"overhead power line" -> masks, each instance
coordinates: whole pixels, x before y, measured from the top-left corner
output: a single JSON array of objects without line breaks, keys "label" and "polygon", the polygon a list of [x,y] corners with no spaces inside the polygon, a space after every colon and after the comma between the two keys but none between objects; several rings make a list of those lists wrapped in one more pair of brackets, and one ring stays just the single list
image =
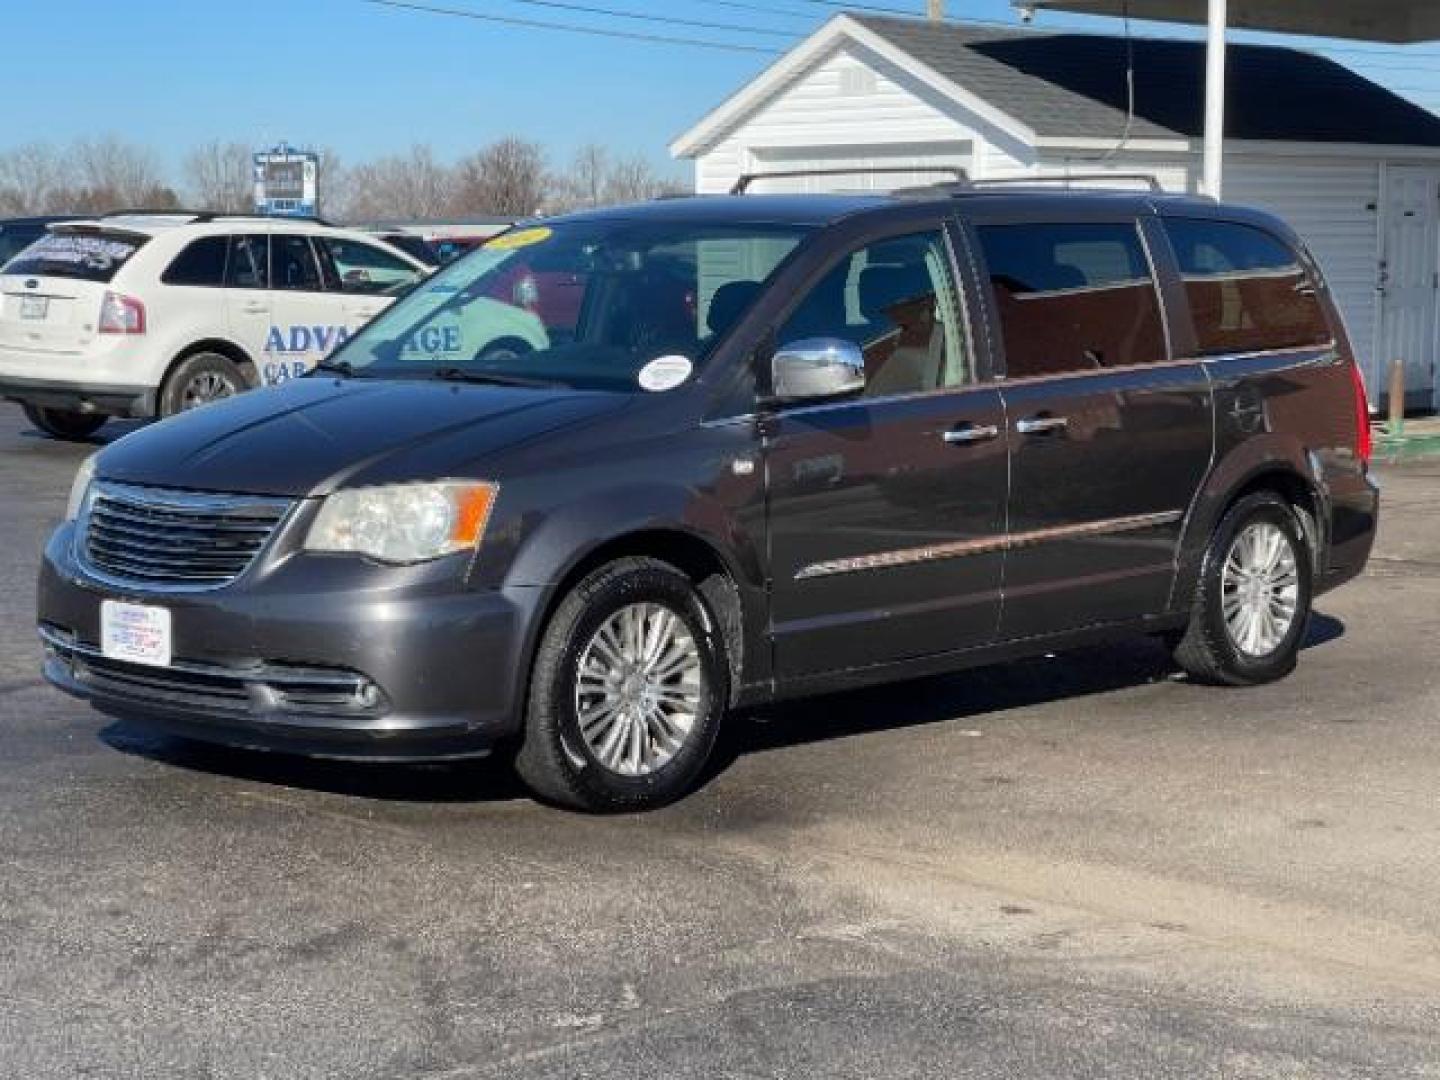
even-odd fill
[{"label": "overhead power line", "polygon": [[771,5],[766,3],[743,0],[708,0],[712,6],[748,11],[761,12],[776,17],[780,17],[811,21],[816,17],[814,13],[788,10],[777,10]]},{"label": "overhead power line", "polygon": [[779,55],[780,50],[747,44],[586,26],[542,20],[500,15],[407,0],[359,0],[359,2],[373,6],[524,28],[555,31],[656,44],[687,46],[730,52],[771,56]]},{"label": "overhead power line", "polygon": [[579,13],[692,28],[793,38],[793,32],[731,23],[705,21],[673,16],[661,16],[592,5],[569,2],[565,0],[508,0],[512,3]]},{"label": "overhead power line", "polygon": [[793,2],[805,3],[824,8],[843,11],[853,11],[903,17],[923,18],[925,14],[922,3],[899,8],[863,3],[852,3],[845,0],[793,0]]}]

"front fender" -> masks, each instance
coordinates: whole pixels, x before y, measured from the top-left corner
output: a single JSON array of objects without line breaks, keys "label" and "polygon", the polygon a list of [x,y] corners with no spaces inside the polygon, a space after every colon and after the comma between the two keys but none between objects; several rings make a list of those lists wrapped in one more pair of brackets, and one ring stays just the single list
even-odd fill
[{"label": "front fender", "polygon": [[713,551],[739,586],[763,587],[761,556],[747,531],[741,527],[734,510],[703,490],[682,485],[626,484],[585,495],[549,512],[518,548],[505,579],[505,585],[553,587],[595,552],[628,536],[661,533],[677,534],[703,543]]}]

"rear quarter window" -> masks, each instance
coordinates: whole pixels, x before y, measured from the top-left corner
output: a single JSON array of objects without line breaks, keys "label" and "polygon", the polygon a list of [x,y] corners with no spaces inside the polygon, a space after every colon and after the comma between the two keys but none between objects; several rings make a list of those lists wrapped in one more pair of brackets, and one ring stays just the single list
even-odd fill
[{"label": "rear quarter window", "polygon": [[179,253],[162,274],[161,282],[168,285],[212,287],[222,287],[225,282],[225,275],[228,238],[224,236],[210,236],[194,240]]},{"label": "rear quarter window", "polygon": [[44,230],[10,226],[0,223],[0,267],[4,267],[9,261],[45,234]]},{"label": "rear quarter window", "polygon": [[1243,354],[1332,344],[1334,336],[1319,299],[1317,285],[1299,255],[1286,244],[1263,229],[1239,223],[1192,219],[1166,219],[1164,225],[1181,269],[1201,356]]},{"label": "rear quarter window", "polygon": [[1005,348],[1007,377],[1013,379],[1091,371],[1156,363],[1168,359],[1168,349],[1158,293],[1148,256],[1135,224],[1125,223],[983,225],[976,230],[987,265]]},{"label": "rear quarter window", "polygon": [[57,231],[46,235],[28,248],[5,268],[9,274],[67,278],[102,283],[111,282],[122,266],[146,243],[144,238],[126,233]]}]

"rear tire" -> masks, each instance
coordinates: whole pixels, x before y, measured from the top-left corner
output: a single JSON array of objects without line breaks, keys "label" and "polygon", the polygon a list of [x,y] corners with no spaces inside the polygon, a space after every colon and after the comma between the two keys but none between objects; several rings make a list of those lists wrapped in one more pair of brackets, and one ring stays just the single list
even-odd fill
[{"label": "rear tire", "polygon": [[109,419],[107,415],[39,407],[26,404],[22,408],[31,424],[48,436],[65,441],[84,441],[99,431]]},{"label": "rear tire", "polygon": [[176,365],[167,378],[160,392],[158,414],[163,419],[241,393],[248,388],[248,383],[239,367],[226,356],[211,352],[200,352],[186,358]]},{"label": "rear tire", "polygon": [[569,808],[593,812],[642,811],[660,807],[687,793],[702,771],[716,739],[729,693],[728,662],[718,623],[691,580],[672,565],[650,558],[624,558],[602,567],[584,578],[562,601],[547,625],[534,663],[523,739],[515,760],[516,769],[533,792],[548,801]]},{"label": "rear tire", "polygon": [[1202,683],[1227,686],[1254,686],[1280,680],[1294,671],[1311,613],[1313,571],[1311,549],[1295,509],[1279,495],[1264,490],[1247,496],[1230,508],[1217,527],[1207,551],[1188,626],[1173,654],[1177,664],[1191,677]]}]

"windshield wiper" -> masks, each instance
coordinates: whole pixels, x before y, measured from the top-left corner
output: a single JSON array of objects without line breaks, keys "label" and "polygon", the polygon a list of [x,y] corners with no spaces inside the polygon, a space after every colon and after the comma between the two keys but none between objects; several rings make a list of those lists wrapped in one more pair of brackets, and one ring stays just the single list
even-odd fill
[{"label": "windshield wiper", "polygon": [[521,388],[538,389],[553,388],[562,384],[550,381],[490,371],[455,367],[435,368],[430,377],[443,381],[462,382]]},{"label": "windshield wiper", "polygon": [[361,377],[357,371],[348,361],[340,360],[320,360],[312,369],[312,373],[334,374],[344,378],[350,378]]}]

